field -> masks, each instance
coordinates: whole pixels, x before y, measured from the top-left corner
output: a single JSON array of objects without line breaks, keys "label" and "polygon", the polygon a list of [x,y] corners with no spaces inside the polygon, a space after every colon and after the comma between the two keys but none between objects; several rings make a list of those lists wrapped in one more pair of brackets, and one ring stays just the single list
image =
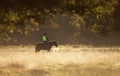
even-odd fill
[{"label": "field", "polygon": [[0,76],[120,76],[120,47],[96,47],[90,46],[74,45],[64,45],[66,46],[60,45],[59,48],[55,48],[54,46],[51,52],[47,52],[44,50],[41,51],[37,53],[34,52],[34,46],[1,46],[0,49]]}]

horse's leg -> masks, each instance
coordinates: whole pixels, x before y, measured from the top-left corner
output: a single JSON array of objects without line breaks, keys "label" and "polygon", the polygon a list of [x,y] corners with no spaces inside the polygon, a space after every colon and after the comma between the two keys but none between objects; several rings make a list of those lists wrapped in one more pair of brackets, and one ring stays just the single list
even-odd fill
[{"label": "horse's leg", "polygon": [[49,48],[48,47],[47,52],[50,52],[51,48]]},{"label": "horse's leg", "polygon": [[35,52],[38,52],[38,45],[36,45],[35,50]]},{"label": "horse's leg", "polygon": [[47,52],[50,52],[50,49],[48,49]]},{"label": "horse's leg", "polygon": [[35,52],[38,52],[39,50],[36,46]]},{"label": "horse's leg", "polygon": [[39,45],[36,45],[35,52],[37,52],[41,50]]}]

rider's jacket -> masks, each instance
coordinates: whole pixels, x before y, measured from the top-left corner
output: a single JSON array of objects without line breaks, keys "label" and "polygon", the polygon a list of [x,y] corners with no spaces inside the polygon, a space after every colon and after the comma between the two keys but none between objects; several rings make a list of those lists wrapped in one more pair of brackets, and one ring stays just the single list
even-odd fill
[{"label": "rider's jacket", "polygon": [[43,35],[42,38],[43,41],[47,41],[47,36]]}]

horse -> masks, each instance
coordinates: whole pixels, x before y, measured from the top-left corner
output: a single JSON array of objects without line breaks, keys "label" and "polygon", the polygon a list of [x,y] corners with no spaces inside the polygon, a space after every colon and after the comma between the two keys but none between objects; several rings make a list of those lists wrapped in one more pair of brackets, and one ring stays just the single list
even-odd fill
[{"label": "horse", "polygon": [[54,46],[58,47],[58,45],[57,41],[49,41],[47,42],[41,42],[37,44],[35,48],[35,52],[37,52],[41,50],[47,50],[49,52],[51,50],[52,46]]}]

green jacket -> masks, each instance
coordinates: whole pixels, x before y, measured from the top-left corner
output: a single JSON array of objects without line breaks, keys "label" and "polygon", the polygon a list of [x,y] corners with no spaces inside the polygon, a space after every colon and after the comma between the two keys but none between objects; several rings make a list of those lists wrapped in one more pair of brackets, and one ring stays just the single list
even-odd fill
[{"label": "green jacket", "polygon": [[43,35],[42,38],[43,41],[47,41],[47,39],[48,41],[47,36]]}]

